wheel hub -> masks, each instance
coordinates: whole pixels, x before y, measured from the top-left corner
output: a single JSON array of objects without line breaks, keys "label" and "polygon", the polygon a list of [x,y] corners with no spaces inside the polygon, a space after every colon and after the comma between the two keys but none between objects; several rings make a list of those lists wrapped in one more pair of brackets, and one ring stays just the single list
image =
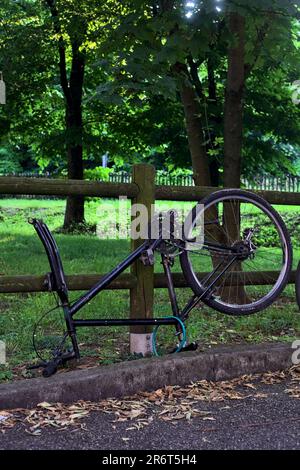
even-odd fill
[{"label": "wheel hub", "polygon": [[237,241],[239,242],[235,242],[232,246],[232,248],[234,248],[235,253],[238,257],[239,260],[245,260],[249,257],[251,253],[251,249],[250,248],[249,243],[248,243],[244,241]]}]

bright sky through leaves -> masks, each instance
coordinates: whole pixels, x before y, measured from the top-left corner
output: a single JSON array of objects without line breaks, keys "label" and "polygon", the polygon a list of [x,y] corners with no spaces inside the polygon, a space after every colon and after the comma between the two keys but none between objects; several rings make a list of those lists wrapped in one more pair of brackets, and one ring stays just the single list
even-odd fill
[{"label": "bright sky through leaves", "polygon": [[[186,16],[187,18],[191,18],[192,17],[196,7],[197,3],[197,2],[192,1],[188,0],[186,3],[186,11],[187,9]],[[219,13],[221,11],[221,7],[216,5],[216,9]],[[214,0],[217,2],[215,3],[219,3],[222,0]]]}]

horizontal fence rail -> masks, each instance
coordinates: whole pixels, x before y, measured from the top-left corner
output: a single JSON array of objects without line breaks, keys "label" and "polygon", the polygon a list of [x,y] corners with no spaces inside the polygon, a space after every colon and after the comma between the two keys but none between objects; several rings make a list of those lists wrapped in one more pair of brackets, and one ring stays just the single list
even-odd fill
[{"label": "horizontal fence rail", "polygon": [[[120,196],[126,196],[131,199],[137,197],[139,190],[138,184],[132,183],[111,183],[91,181],[38,178],[16,177],[6,177],[2,176],[0,179],[0,194],[14,194],[24,194],[56,196],[82,195],[83,196],[116,198]],[[160,200],[189,201],[198,201],[205,196],[219,189],[215,187],[205,187],[193,186],[195,187],[179,186],[157,185],[155,188],[155,199]],[[294,192],[289,193],[277,191],[253,191],[261,196],[272,204],[285,205],[300,205],[300,193]]]},{"label": "horizontal fence rail", "polygon": [[[0,293],[45,292],[49,291],[48,277],[44,275],[30,275],[8,276],[1,275],[0,278]],[[78,274],[76,275],[72,275],[66,276],[67,286],[70,291],[85,290],[90,288],[104,276],[103,274]],[[136,284],[136,278],[130,274],[122,274],[107,287],[108,290],[125,289],[132,289]]]},{"label": "horizontal fence rail", "polygon": [[[192,187],[168,186],[156,186],[155,194],[155,198],[158,200],[191,201],[192,202],[198,201],[205,196],[212,193],[221,188],[211,187],[200,187],[196,186]],[[252,191],[261,196],[270,203],[276,205],[300,205],[300,193],[287,193],[276,191]]]},{"label": "horizontal fence rail", "polygon": [[[49,291],[47,276],[43,275],[37,276],[32,275],[4,276],[0,276],[0,293],[22,293],[45,292]],[[240,272],[232,273],[230,279],[225,280],[225,285],[230,285],[233,281],[237,281],[237,285],[267,285],[266,276],[270,282],[275,282],[278,278],[279,273],[274,271],[247,273],[247,276]],[[66,276],[67,286],[70,291],[77,291],[91,289],[105,274],[78,274]],[[130,273],[121,275],[110,284],[106,289],[109,290],[125,290],[135,288],[137,284],[137,278]],[[167,281],[163,273],[154,273],[154,288],[167,288]],[[189,287],[182,273],[173,273],[174,286],[178,288],[185,288]],[[296,271],[292,271],[289,283],[295,283]],[[209,273],[208,272],[197,273],[198,279],[204,279]]]},{"label": "horizontal fence rail", "polygon": [[0,194],[12,194],[62,196],[80,195],[93,197],[110,197],[115,198],[120,196],[118,195],[125,195],[130,198],[133,198],[137,196],[139,192],[138,186],[134,183],[111,183],[81,180],[72,180],[39,178],[17,177],[0,177]]},{"label": "horizontal fence rail", "polygon": [[[264,175],[250,179],[242,177],[241,180],[241,186],[246,189],[252,190],[263,191],[297,192],[300,192],[300,176],[289,176],[283,177]],[[156,185],[171,186],[186,186],[188,187],[195,186],[194,180],[192,174],[184,175],[173,175],[166,172],[157,174],[155,180]],[[122,183],[126,183],[128,184],[132,182],[132,174],[124,171],[119,172],[112,172],[104,179],[99,179],[99,182]],[[52,173],[47,172],[42,174],[30,172],[23,172],[21,173],[1,174],[0,177],[22,177],[44,179],[54,179],[59,175],[56,173]]]}]

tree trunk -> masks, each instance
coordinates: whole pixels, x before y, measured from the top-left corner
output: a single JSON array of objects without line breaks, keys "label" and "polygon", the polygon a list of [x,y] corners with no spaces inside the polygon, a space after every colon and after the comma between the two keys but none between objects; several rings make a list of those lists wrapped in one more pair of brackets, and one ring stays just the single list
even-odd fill
[{"label": "tree trunk", "polygon": [[[85,55],[81,48],[84,38],[86,30],[85,21],[83,17],[83,25],[81,29],[81,38],[70,37],[72,48],[72,61],[70,78],[68,81],[66,53],[66,46],[60,23],[60,17],[55,0],[45,0],[50,10],[53,21],[53,27],[58,38],[59,66],[60,82],[63,92],[65,100],[65,108],[66,148],[68,164],[68,179],[83,179],[83,146],[82,137],[83,133],[82,110],[82,101],[85,61]],[[68,196],[67,201],[63,228],[69,230],[74,224],[84,223],[84,198],[81,196]]]},{"label": "tree trunk", "polygon": [[[234,46],[229,49],[227,81],[225,93],[224,126],[224,187],[240,187],[242,146],[243,128],[243,100],[245,80],[245,18],[235,11],[229,14],[229,26],[231,33],[234,37],[235,42]],[[233,214],[229,207],[228,214],[223,214],[226,219],[226,230],[232,240],[236,240],[240,238],[239,228],[234,221],[239,219],[239,214]]]},{"label": "tree trunk", "polygon": [[[73,226],[84,222],[84,196],[68,196],[66,206],[64,221],[64,229],[68,230]],[[83,151],[82,144],[75,145],[67,145],[68,171],[68,178],[82,180],[83,178]],[[72,123],[72,119],[67,117],[66,122],[67,120],[67,134],[73,134],[77,129]]]},{"label": "tree trunk", "polygon": [[[70,97],[69,103],[67,103],[66,117],[68,172],[68,179],[83,179],[83,150],[82,135],[83,131],[82,114],[82,99],[84,72],[84,56],[79,50],[79,45],[74,41],[72,48],[73,55],[69,89]],[[68,230],[77,224],[84,223],[84,196],[68,196],[67,201],[64,222],[64,229]]]},{"label": "tree trunk", "polygon": [[203,186],[210,186],[210,175],[208,161],[206,151],[202,121],[202,112],[198,96],[192,84],[189,80],[187,66],[184,64],[177,63],[173,69],[180,77],[179,91],[184,110],[189,147],[191,157],[193,172],[193,177],[196,185]]},{"label": "tree trunk", "polygon": [[240,187],[241,167],[242,140],[243,134],[243,100],[245,80],[245,18],[236,12],[229,13],[229,27],[231,32],[235,38],[236,44],[229,49],[227,81],[225,95],[224,122],[224,187]]},{"label": "tree trunk", "polygon": [[[208,150],[211,150],[215,152],[219,150],[216,141],[217,134],[216,127],[221,125],[222,121],[222,116],[216,112],[217,102],[217,95],[215,75],[213,60],[209,57],[207,61],[208,88],[209,98],[209,104],[212,111],[210,114],[210,125],[209,136]],[[214,154],[210,160],[209,165],[211,182],[212,186],[217,187],[220,185],[220,172],[219,172],[221,165],[217,155]]]},{"label": "tree trunk", "polygon": [[[243,101],[245,81],[245,18],[235,11],[229,14],[229,28],[234,38],[235,44],[229,49],[228,60],[228,64],[227,81],[225,93],[224,122],[224,187],[240,187],[242,150],[243,132]],[[227,244],[231,246],[234,242],[242,239],[240,223],[240,207],[238,203],[234,208],[230,203],[224,203],[223,225],[227,238]],[[222,299],[230,301],[235,300],[242,304],[248,302],[249,300],[243,286],[236,285],[227,290],[222,293]],[[231,271],[242,271],[242,263],[234,263]]]},{"label": "tree trunk", "polygon": [[[210,186],[210,177],[209,168],[205,145],[205,139],[202,122],[202,111],[196,89],[191,81],[187,64],[178,62],[171,67],[171,69],[173,74],[179,78],[179,91],[181,100],[184,110],[187,134],[192,165],[194,181],[196,185],[205,186]],[[158,4],[162,13],[170,13],[174,8],[175,0],[159,0]],[[170,30],[170,36],[178,27],[176,24],[172,32]],[[201,86],[200,82],[197,83]]]}]

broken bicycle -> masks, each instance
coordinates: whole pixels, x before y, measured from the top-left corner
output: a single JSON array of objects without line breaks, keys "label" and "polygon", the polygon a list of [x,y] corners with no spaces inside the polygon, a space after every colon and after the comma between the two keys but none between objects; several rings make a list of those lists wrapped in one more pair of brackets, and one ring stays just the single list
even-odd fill
[{"label": "broken bicycle", "polygon": [[[189,223],[184,237],[176,238],[174,232],[174,222],[166,239],[161,234],[155,239],[147,239],[123,261],[101,279],[89,290],[74,301],[70,302],[66,279],[57,245],[47,225],[38,219],[30,219],[47,253],[51,271],[47,276],[48,290],[56,293],[58,298],[56,309],[60,309],[63,315],[63,330],[61,336],[55,345],[44,345],[43,355],[36,349],[36,330],[33,337],[36,351],[42,362],[31,367],[43,367],[43,375],[48,377],[55,373],[58,367],[70,360],[80,358],[80,350],[77,337],[77,328],[88,327],[123,326],[143,325],[155,327],[154,338],[158,327],[162,325],[171,325],[175,328],[176,346],[172,352],[196,349],[196,343],[189,344],[186,338],[185,322],[193,309],[200,301],[220,312],[231,315],[247,315],[259,312],[269,306],[280,294],[288,281],[292,263],[292,249],[289,234],[280,216],[269,203],[259,196],[248,191],[237,189],[226,189],[216,191],[203,199],[190,213],[187,219]],[[169,317],[158,318],[132,319],[109,318],[103,319],[80,319],[76,317],[80,310],[111,283],[117,276],[138,260],[147,265],[154,265],[155,253],[160,255],[167,283],[172,313]],[[181,268],[188,285],[193,291],[191,298],[183,308],[179,307],[174,286],[171,269],[177,256],[179,257]],[[175,212],[171,211],[173,220]]]}]

